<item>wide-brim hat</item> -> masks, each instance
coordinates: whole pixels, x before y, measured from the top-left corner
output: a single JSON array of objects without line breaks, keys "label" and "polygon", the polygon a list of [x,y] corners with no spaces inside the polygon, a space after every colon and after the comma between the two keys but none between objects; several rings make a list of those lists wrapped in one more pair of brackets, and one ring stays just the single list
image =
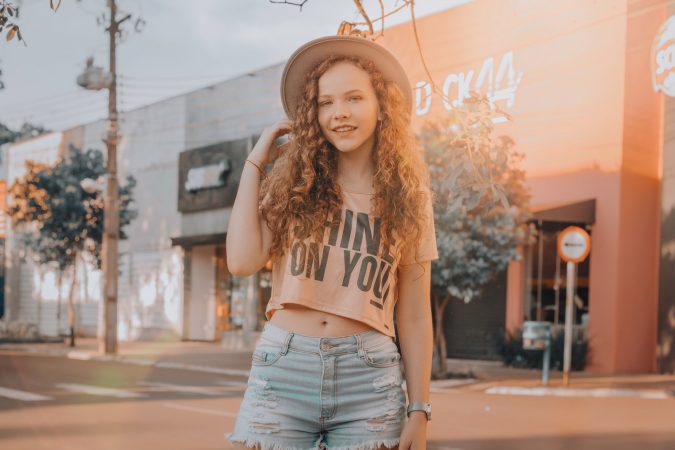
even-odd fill
[{"label": "wide-brim hat", "polygon": [[412,92],[410,83],[405,71],[400,63],[392,53],[379,44],[363,37],[337,35],[317,38],[302,45],[290,56],[283,71],[281,82],[281,97],[284,109],[288,117],[292,119],[298,102],[302,98],[306,74],[325,59],[331,56],[358,56],[372,61],[381,72],[386,80],[395,82],[402,92],[406,103],[407,110],[412,111]]}]

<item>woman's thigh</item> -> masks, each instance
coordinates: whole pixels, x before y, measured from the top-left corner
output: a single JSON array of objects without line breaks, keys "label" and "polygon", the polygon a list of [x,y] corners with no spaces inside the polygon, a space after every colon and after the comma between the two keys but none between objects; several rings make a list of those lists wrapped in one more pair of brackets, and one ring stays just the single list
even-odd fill
[{"label": "woman's thigh", "polygon": [[274,445],[278,448],[293,448],[308,449],[315,448],[320,434],[320,392],[321,364],[318,356],[289,349],[285,354],[280,354],[276,344],[268,344],[262,341],[257,346],[252,357],[252,364],[246,390],[235,423],[233,432],[225,435],[235,445],[239,445],[243,449],[246,445],[269,448]]},{"label": "woman's thigh", "polygon": [[364,344],[365,351],[361,354],[345,354],[337,360],[336,392],[337,390],[335,414],[325,423],[326,432],[325,441],[328,448],[394,448],[398,444],[401,432],[406,420],[405,407],[405,393],[402,387],[403,378],[400,363],[400,355],[396,346],[392,341],[369,348]]}]

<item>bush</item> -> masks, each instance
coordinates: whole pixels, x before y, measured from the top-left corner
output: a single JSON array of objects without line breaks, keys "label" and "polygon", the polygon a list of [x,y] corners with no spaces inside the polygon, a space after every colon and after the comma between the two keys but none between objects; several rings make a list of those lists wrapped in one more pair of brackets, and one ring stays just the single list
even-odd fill
[{"label": "bush", "polygon": [[[509,366],[519,368],[525,368],[542,369],[544,351],[523,349],[522,334],[522,328],[518,328],[514,333],[505,332],[502,330],[498,333],[497,352],[501,356],[505,366]],[[590,351],[587,338],[585,333],[575,333],[579,335],[572,339],[572,352],[571,371],[583,371],[590,356]],[[550,370],[563,371],[564,351],[564,327],[552,327],[552,335],[550,365]]]}]

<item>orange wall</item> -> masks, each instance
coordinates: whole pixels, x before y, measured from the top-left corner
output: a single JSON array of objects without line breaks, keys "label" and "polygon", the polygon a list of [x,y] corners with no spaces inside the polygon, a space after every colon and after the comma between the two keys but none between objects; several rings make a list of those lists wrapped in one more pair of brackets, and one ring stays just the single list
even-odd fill
[{"label": "orange wall", "polygon": [[[427,64],[437,85],[441,88],[450,73],[471,81],[467,87],[474,89],[482,68],[492,57],[494,72],[494,91],[502,96],[496,103],[514,117],[514,123],[499,127],[497,132],[510,134],[518,144],[518,149],[528,155],[522,165],[532,177],[596,167],[605,170],[618,170],[621,163],[622,112],[624,79],[625,2],[618,0],[595,1],[573,0],[557,2],[554,10],[548,1],[478,0],[471,3],[420,19],[418,23],[419,34]],[[408,72],[413,88],[419,82],[428,80],[421,63],[411,24],[404,24],[385,31],[385,36],[377,41],[394,51]],[[429,113],[416,117],[418,123],[446,111],[443,100],[433,95]],[[512,65],[504,66],[513,72],[514,83],[509,86],[509,76],[497,77],[500,64],[508,53],[512,53]],[[457,98],[457,84],[451,84],[449,95],[451,99]],[[479,91],[486,92],[486,82]]]},{"label": "orange wall", "polygon": [[[522,166],[527,172],[533,205],[597,199],[590,272],[589,333],[592,356],[590,371],[653,371],[657,309],[658,213],[662,94],[655,94],[651,88],[649,50],[656,31],[666,17],[664,0],[605,0],[571,0],[554,4],[531,0],[477,0],[418,20],[418,31],[427,65],[436,84],[442,89],[447,80],[454,80],[447,91],[450,100],[458,99],[458,84],[474,91],[482,67],[488,67],[492,58],[495,103],[514,117],[513,122],[498,125],[495,132],[512,136],[525,157]],[[424,90],[415,87],[427,80],[410,23],[388,29],[379,41],[397,55],[408,72],[416,99],[415,126],[448,112],[442,98],[433,94],[428,109]],[[508,325],[512,327],[522,306],[509,285]],[[511,58],[503,77],[497,76],[501,61]],[[513,267],[509,281],[519,279],[518,267]],[[478,92],[488,93],[488,82],[484,82]]]},{"label": "orange wall", "polygon": [[666,3],[661,0],[634,0],[629,3],[627,26],[625,78],[623,120],[623,144],[620,199],[621,205],[619,226],[621,251],[619,266],[620,289],[617,299],[617,311],[616,322],[620,331],[615,335],[616,348],[614,369],[623,372],[646,370],[653,371],[656,367],[656,354],[658,302],[658,273],[659,243],[660,165],[662,152],[663,104],[663,94],[653,92],[651,81],[651,45],[660,26],[667,17]]}]

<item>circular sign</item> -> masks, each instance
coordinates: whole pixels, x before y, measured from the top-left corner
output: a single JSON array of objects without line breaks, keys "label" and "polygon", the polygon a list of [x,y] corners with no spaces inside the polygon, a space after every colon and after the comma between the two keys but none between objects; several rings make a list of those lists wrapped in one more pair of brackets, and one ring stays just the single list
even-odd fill
[{"label": "circular sign", "polygon": [[589,234],[582,228],[575,226],[570,226],[563,230],[558,237],[558,252],[562,259],[569,262],[579,263],[586,259],[590,252],[591,243]]}]

